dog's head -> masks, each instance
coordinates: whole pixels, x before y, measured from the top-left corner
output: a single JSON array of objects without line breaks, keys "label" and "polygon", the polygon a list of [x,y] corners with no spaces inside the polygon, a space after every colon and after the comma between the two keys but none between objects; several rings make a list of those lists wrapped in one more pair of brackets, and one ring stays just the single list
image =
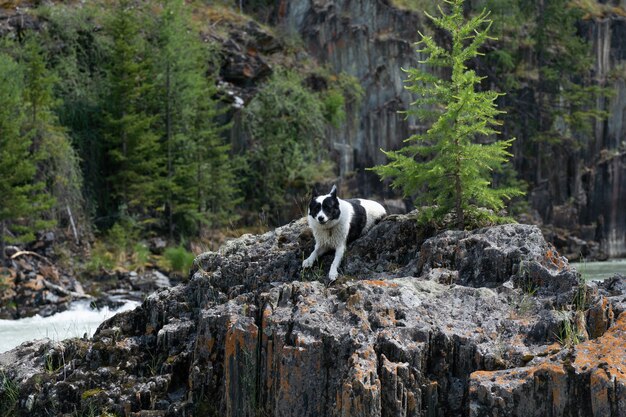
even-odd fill
[{"label": "dog's head", "polygon": [[340,214],[340,208],[339,201],[337,197],[337,190],[334,184],[329,194],[319,195],[314,188],[308,211],[308,215],[314,219],[319,225],[326,225],[330,222],[339,218]]}]

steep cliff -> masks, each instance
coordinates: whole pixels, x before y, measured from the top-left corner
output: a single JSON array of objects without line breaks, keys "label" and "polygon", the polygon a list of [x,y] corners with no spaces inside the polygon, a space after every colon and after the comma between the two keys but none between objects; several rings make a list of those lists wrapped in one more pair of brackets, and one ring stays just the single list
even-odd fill
[{"label": "steep cliff", "polygon": [[[490,378],[519,378],[519,373],[534,375],[531,366],[569,367],[573,356],[589,355],[580,372],[592,372],[608,360],[613,368],[625,369],[624,357],[613,351],[593,350],[594,340],[567,349],[555,342],[569,343],[562,330],[575,325],[576,338],[605,338],[624,348],[620,333],[624,279],[613,280],[610,292],[599,294],[596,288],[579,286],[577,273],[545,242],[537,226],[507,225],[467,232],[447,232],[434,237],[416,226],[414,214],[390,216],[349,247],[343,266],[344,276],[330,288],[323,284],[332,255],[326,255],[312,271],[301,274],[300,263],[312,248],[312,236],[303,219],[260,236],[246,235],[196,259],[196,271],[188,283],[153,294],[138,309],[115,316],[101,326],[92,340],[30,342],[1,356],[0,409],[18,417],[109,412],[129,416],[420,416],[491,415],[489,410],[525,409],[516,390],[510,396],[489,387]],[[577,387],[562,415],[577,416],[578,410],[591,410],[586,416],[604,416],[603,409],[582,404],[590,398],[624,413],[621,384],[607,399],[587,378],[563,371],[553,389],[530,389],[540,411],[545,403],[561,407],[552,392]],[[571,307],[585,293],[579,312]]]}]

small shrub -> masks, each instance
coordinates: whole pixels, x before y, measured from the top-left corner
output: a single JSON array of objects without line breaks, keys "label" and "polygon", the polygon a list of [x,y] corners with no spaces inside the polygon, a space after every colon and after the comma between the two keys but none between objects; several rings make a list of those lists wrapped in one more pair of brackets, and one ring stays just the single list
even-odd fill
[{"label": "small shrub", "polygon": [[98,241],[94,243],[91,253],[91,256],[85,265],[85,270],[89,273],[97,273],[102,270],[110,270],[115,267],[116,263],[115,255],[108,250],[106,245],[102,241]]},{"label": "small shrub", "polygon": [[139,242],[141,243],[135,243],[133,247],[130,259],[131,259],[131,269],[140,271],[144,270],[146,265],[149,261],[150,251],[146,244]]},{"label": "small shrub", "polygon": [[334,127],[339,127],[346,117],[345,108],[345,100],[344,95],[339,91],[331,88],[322,98],[324,107],[323,111],[325,119]]},{"label": "small shrub", "polygon": [[183,276],[187,276],[191,267],[192,267],[195,256],[192,252],[187,251],[184,247],[180,246],[176,247],[171,247],[165,250],[164,255],[165,259],[166,259],[171,270],[178,273]]}]

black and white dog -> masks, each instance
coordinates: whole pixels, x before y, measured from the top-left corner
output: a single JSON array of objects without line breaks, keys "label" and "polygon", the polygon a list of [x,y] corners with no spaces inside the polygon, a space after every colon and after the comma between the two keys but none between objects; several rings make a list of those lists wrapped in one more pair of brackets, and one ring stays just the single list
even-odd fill
[{"label": "black and white dog", "polygon": [[315,238],[315,249],[308,258],[303,261],[302,268],[310,268],[318,257],[330,250],[335,248],[335,255],[329,273],[329,280],[334,281],[338,275],[338,269],[344,254],[347,245],[366,232],[386,215],[386,211],[382,205],[372,200],[360,199],[344,200],[337,198],[336,186],[333,186],[329,194],[319,196],[314,190],[309,206],[307,219]]}]

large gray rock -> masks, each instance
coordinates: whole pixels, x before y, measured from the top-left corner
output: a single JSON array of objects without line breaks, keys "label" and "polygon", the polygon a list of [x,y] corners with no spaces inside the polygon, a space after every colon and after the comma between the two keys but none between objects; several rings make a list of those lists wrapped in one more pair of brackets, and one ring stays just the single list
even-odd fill
[{"label": "large gray rock", "polygon": [[441,268],[455,272],[446,275],[450,283],[454,282],[463,285],[477,287],[497,287],[510,280],[516,286],[526,291],[537,291],[544,296],[554,296],[560,305],[571,301],[572,289],[578,284],[578,273],[569,266],[568,260],[559,255],[552,245],[546,243],[539,228],[531,225],[508,224],[471,231],[448,231],[425,241],[422,246],[417,267],[417,275],[432,274],[435,269],[435,276],[442,276]]}]

